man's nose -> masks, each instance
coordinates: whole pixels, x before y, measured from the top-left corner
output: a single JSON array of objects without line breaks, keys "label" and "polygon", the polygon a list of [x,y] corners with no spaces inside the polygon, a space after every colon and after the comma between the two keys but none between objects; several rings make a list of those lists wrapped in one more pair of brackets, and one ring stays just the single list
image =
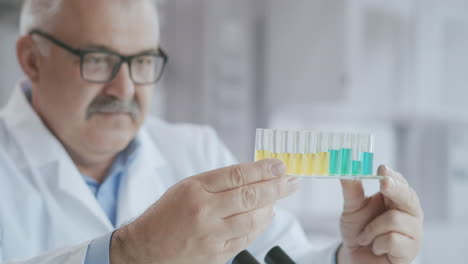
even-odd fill
[{"label": "man's nose", "polygon": [[114,96],[123,100],[129,100],[133,98],[135,94],[135,85],[131,79],[130,72],[128,64],[124,63],[115,77],[108,85],[105,91],[106,94]]}]

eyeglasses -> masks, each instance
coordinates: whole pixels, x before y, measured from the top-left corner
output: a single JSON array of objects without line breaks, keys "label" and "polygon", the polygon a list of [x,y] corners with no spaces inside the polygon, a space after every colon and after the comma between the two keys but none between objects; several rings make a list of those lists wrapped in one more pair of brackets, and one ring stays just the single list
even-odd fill
[{"label": "eyeglasses", "polygon": [[88,82],[97,83],[107,83],[113,80],[120,70],[121,65],[126,62],[129,66],[130,76],[134,83],[142,85],[153,84],[159,81],[163,73],[165,67],[168,61],[168,56],[160,47],[157,52],[148,52],[132,56],[124,56],[114,52],[110,51],[91,50],[77,49],[70,46],[46,33],[39,30],[32,30],[29,35],[38,35],[50,41],[56,45],[77,56],[80,58],[80,63],[81,77]]}]

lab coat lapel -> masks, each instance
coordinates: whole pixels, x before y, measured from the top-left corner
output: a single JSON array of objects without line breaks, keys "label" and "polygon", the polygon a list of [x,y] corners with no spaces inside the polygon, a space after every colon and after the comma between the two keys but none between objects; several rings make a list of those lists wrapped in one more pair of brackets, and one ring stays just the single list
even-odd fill
[{"label": "lab coat lapel", "polygon": [[[90,213],[97,221],[90,221],[90,223],[96,223],[107,230],[112,230],[112,225],[86,184],[79,172],[60,142],[53,136],[30,105],[21,87],[17,87],[10,101],[1,113],[5,116],[6,124],[15,140],[19,145],[26,162],[25,167],[19,169],[31,168],[31,176],[37,185],[47,189],[54,194],[59,203],[71,198],[78,207],[69,209],[86,213]],[[48,174],[43,174],[44,171],[48,171]],[[43,168],[48,168],[47,170],[41,170]]]},{"label": "lab coat lapel", "polygon": [[91,221],[98,223],[107,231],[113,230],[113,225],[99,204],[89,188],[86,184],[78,170],[71,160],[67,157],[67,159],[63,159],[59,164],[58,173],[58,189],[66,195],[78,202],[78,206],[81,206],[83,213],[86,212],[91,214],[89,219],[95,219],[99,221]]},{"label": "lab coat lapel", "polygon": [[155,143],[148,134],[147,130],[143,127],[138,135],[141,143],[141,148],[132,164],[129,168],[128,173],[121,184],[118,206],[117,217],[117,227],[125,225],[139,216],[150,206],[161,197],[170,185],[169,177],[171,173],[169,166]]}]

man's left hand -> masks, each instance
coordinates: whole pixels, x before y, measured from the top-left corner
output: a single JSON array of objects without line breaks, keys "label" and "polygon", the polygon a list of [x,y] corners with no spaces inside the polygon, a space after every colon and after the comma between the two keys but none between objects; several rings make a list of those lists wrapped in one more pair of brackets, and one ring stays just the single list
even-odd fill
[{"label": "man's left hand", "polygon": [[343,243],[338,253],[338,264],[410,264],[417,255],[421,243],[423,231],[423,212],[417,195],[402,175],[384,166],[379,166],[378,175],[386,176],[380,183],[380,192],[366,199],[361,180],[341,180],[343,192],[344,207],[341,219],[341,230]]}]

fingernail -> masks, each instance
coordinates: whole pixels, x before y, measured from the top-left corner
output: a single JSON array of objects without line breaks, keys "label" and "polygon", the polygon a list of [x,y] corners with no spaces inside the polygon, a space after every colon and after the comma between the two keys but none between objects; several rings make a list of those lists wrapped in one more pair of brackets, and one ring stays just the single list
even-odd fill
[{"label": "fingernail", "polygon": [[300,179],[296,177],[293,177],[289,179],[287,184],[288,186],[288,192],[291,193],[296,192],[300,187]]},{"label": "fingernail", "polygon": [[377,173],[378,175],[385,176],[387,172],[387,166],[385,165],[380,165],[378,168]]},{"label": "fingernail", "polygon": [[279,161],[272,164],[270,169],[273,176],[279,177],[284,175],[285,174],[287,169],[285,164],[284,163],[284,162]]},{"label": "fingernail", "polygon": [[386,165],[385,166],[386,171],[390,173],[394,173],[395,171],[390,167]]},{"label": "fingernail", "polygon": [[390,177],[386,177],[388,180],[388,189],[392,189],[395,185],[395,181]]}]

